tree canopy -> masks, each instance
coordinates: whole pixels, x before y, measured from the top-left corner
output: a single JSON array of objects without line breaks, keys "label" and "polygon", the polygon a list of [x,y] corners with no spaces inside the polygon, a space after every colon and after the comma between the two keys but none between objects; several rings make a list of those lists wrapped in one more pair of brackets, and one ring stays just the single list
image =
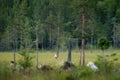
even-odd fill
[{"label": "tree canopy", "polygon": [[[85,42],[86,46],[85,46],[87,49],[88,44],[93,46],[95,49],[97,46],[97,41],[98,41],[100,37],[104,36],[108,38],[109,42],[111,42],[113,47],[118,48],[120,47],[119,42],[120,44],[120,34],[119,36],[120,30],[120,1],[118,0],[84,0],[86,1],[80,0],[0,0],[0,51],[9,50],[13,50],[14,48],[14,43],[16,43],[17,48],[20,49],[21,47],[28,48],[35,48],[36,36],[36,32],[37,30],[38,38],[38,48],[41,49],[49,49],[56,48],[57,45],[62,46],[66,39],[71,38],[77,39],[79,40],[77,44],[78,44],[80,48],[81,44],[82,36],[82,14],[84,11],[85,17]],[[83,12],[83,8],[84,6],[84,10]]]}]

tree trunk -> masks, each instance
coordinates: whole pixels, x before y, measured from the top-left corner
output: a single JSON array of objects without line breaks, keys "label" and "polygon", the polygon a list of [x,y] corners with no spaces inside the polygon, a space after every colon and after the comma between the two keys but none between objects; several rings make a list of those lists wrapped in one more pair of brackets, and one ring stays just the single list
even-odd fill
[{"label": "tree trunk", "polygon": [[[84,31],[85,21],[85,16],[83,11],[82,18],[82,47],[81,60],[81,65],[84,65],[85,63],[85,54],[84,50],[85,44],[84,45],[85,41]],[[83,9],[84,11],[84,8]]]},{"label": "tree trunk", "polygon": [[50,39],[49,48],[52,49],[52,26],[50,24]]},{"label": "tree trunk", "polygon": [[14,56],[13,54],[14,60],[14,69],[16,69],[16,54],[18,45],[17,42],[17,30],[18,29],[14,28],[14,33],[15,31],[14,38]]},{"label": "tree trunk", "polygon": [[23,36],[21,31],[20,40],[20,47],[23,47]]},{"label": "tree trunk", "polygon": [[36,26],[36,68],[38,68],[38,26]]},{"label": "tree trunk", "polygon": [[60,46],[59,41],[60,31],[59,33],[60,29],[59,27],[60,25],[60,12],[58,12],[57,20],[58,24],[57,22],[58,29],[57,32],[58,30],[57,34],[58,32],[57,37],[57,56],[59,56],[59,50]]},{"label": "tree trunk", "polygon": [[91,53],[93,53],[93,37],[94,33],[92,29],[91,32],[91,44],[90,49],[91,47]]},{"label": "tree trunk", "polygon": [[68,44],[68,62],[71,62],[71,39],[69,39]]},{"label": "tree trunk", "polygon": [[116,41],[117,43],[116,38],[116,24],[114,20],[113,27],[113,45],[115,49],[117,46]]},{"label": "tree trunk", "polygon": [[8,32],[8,51],[10,51],[10,42],[9,39],[10,41],[10,37],[9,33],[11,32]]},{"label": "tree trunk", "polygon": [[16,63],[15,65],[16,61],[16,51],[15,46],[16,48],[16,40],[14,40],[14,56],[13,54],[14,60],[14,70],[16,67]]},{"label": "tree trunk", "polygon": [[102,51],[102,55],[104,68],[104,73],[106,73],[106,64],[105,61],[106,63],[105,58],[104,48]]},{"label": "tree trunk", "polygon": [[44,48],[44,41],[43,43],[44,39],[42,35],[42,52]]}]

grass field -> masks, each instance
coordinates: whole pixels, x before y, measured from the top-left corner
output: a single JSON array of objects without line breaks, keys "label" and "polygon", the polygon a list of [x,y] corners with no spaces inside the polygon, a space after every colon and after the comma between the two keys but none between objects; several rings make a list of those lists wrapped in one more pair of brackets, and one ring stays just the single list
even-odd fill
[{"label": "grass field", "polygon": [[[68,56],[67,51],[65,52],[60,52],[59,54],[59,58],[57,59],[54,58],[54,54],[57,52],[53,51],[39,51],[38,56],[39,60],[39,64],[48,64],[55,65],[60,62],[62,61],[66,61],[67,59],[67,54]],[[89,61],[95,61],[97,56],[97,55],[101,55],[102,53],[102,51],[100,50],[94,50],[93,49],[92,54],[90,50],[86,50],[85,53],[85,59],[86,63]],[[13,60],[13,52],[0,52],[0,62],[11,62],[9,61]],[[77,64],[75,65],[79,65],[80,59],[80,54],[81,52],[77,50],[73,50],[75,51],[72,51],[72,63]],[[106,50],[105,53],[105,55],[110,55],[108,54],[116,53],[118,58],[120,58],[120,50],[108,49],[110,50]],[[33,62],[34,63],[36,63],[36,58],[35,60],[36,56],[35,52],[33,52],[29,54],[34,57]],[[19,60],[20,58],[20,56],[17,52],[16,57],[16,59]],[[118,62],[120,62],[119,60]]]},{"label": "grass field", "polygon": [[[75,79],[71,78],[71,74],[65,72],[61,74],[57,73],[57,70],[52,71],[54,72],[49,72],[45,73],[47,72],[38,73],[37,71],[33,71],[30,75],[22,75],[23,77],[22,76],[21,78],[21,74],[17,75],[15,74],[14,78],[12,75],[12,77],[10,76],[11,74],[7,77],[4,76],[7,75],[9,74],[5,72],[3,73],[6,75],[3,75],[3,77],[0,76],[0,80],[75,80],[77,79]],[[67,61],[67,51],[63,52],[60,52],[59,54],[59,58],[57,59],[54,58],[54,53],[55,55],[56,51],[39,51],[39,57],[38,55],[39,60],[39,64],[45,64],[49,65],[53,67],[59,67],[59,63],[63,61]],[[78,79],[77,80],[97,80],[95,79],[99,80],[120,80],[119,74],[108,74],[110,75],[106,74],[110,77],[107,79],[105,78],[107,77],[103,74],[99,76],[100,75],[94,74],[91,76],[83,77],[83,79],[82,78]],[[88,61],[95,61],[97,59],[97,55],[101,55],[102,53],[102,51],[100,50],[94,50],[93,49],[92,54],[90,50],[85,50],[85,55],[86,55],[85,57],[86,65]],[[5,62],[9,63],[12,59],[13,61],[13,52],[0,52],[0,67],[4,65],[1,64]],[[78,50],[73,50],[72,53],[72,63],[78,66],[80,62],[80,53],[82,53]],[[113,53],[115,53],[118,55],[116,56],[118,59],[117,64],[118,62],[119,66],[115,66],[119,68],[120,68],[120,50],[110,49],[109,49],[104,52],[106,53],[104,54],[109,55]],[[35,68],[36,60],[36,54],[33,50],[33,52],[30,52],[30,55],[34,57],[32,61],[33,63],[33,68]],[[17,52],[16,57],[17,62],[21,57]],[[89,73],[89,72],[90,71],[86,72]],[[75,75],[77,73],[76,71]],[[0,73],[1,76],[2,74]],[[73,74],[72,75],[73,77]],[[77,75],[78,77],[78,74]]]}]

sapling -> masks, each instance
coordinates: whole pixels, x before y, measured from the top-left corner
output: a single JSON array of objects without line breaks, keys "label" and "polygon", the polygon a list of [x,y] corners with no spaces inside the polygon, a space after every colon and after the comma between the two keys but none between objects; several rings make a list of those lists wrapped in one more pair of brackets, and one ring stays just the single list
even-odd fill
[{"label": "sapling", "polygon": [[[109,48],[110,47],[110,43],[106,37],[101,37],[98,41],[98,46],[102,51],[103,64],[105,65],[105,57],[104,50]],[[104,66],[104,68],[105,68],[105,67]],[[106,69],[105,70],[106,72]]]}]

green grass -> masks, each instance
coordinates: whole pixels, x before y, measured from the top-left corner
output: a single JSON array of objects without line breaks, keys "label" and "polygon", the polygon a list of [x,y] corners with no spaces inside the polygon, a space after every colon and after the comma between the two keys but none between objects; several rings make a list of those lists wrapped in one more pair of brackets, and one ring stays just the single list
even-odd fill
[{"label": "green grass", "polygon": [[[57,59],[54,58],[54,54],[57,52],[53,51],[42,51],[44,52],[40,51],[39,50],[38,56],[39,60],[39,64],[46,64],[55,65],[53,66],[58,65],[56,64],[62,61],[66,61],[67,59],[67,54],[68,56],[67,51],[65,52],[60,52],[59,54],[59,58]],[[100,50],[94,50],[92,53],[88,50],[86,50],[85,53],[85,59],[86,63],[89,61],[95,61],[97,57],[97,55],[101,55],[102,53],[102,51]],[[0,52],[0,62],[11,62],[9,61],[13,60],[13,52]],[[80,59],[80,54],[81,52],[77,50],[73,50],[75,51],[72,51],[72,62],[77,65],[79,65]],[[120,57],[120,50],[108,49],[110,50],[106,50],[105,53],[106,55],[114,53],[117,53],[117,56]],[[36,53],[34,52],[29,54],[34,57],[33,62],[35,66],[36,61],[35,57],[36,59]],[[17,52],[16,56],[16,60],[19,60],[20,58],[20,56]],[[117,62],[120,62],[120,58],[119,61]]]},{"label": "green grass", "polygon": [[[36,61],[36,54],[37,53],[33,52],[29,54],[34,57],[32,61],[33,61],[33,69],[29,75],[19,74],[15,73],[14,75],[13,73],[6,70],[6,69],[4,70],[5,67],[4,63],[10,63],[11,60],[13,60],[13,52],[0,52],[0,71],[4,71],[2,72],[4,73],[0,72],[0,80],[75,80],[71,78],[71,73],[73,76],[73,73],[62,72],[61,75],[58,70],[59,64],[59,62],[64,61],[68,60],[67,59],[67,51],[65,52],[60,52],[59,57],[60,58],[56,59],[55,60],[54,55],[57,52],[53,51],[39,51],[39,64],[46,64],[50,65],[54,68],[56,68],[53,71],[47,72],[36,71],[35,67]],[[77,80],[97,80],[95,79],[100,80],[120,80],[119,74],[114,73],[105,75],[103,74],[97,74],[95,73],[89,76],[81,77],[80,78],[80,79],[78,78]],[[90,50],[85,50],[85,56],[86,54],[85,58],[86,64],[89,61],[95,61],[97,59],[97,55],[101,55],[102,51],[100,50],[93,50],[92,54]],[[77,50],[73,50],[75,51],[72,51],[72,63],[76,65],[78,68],[78,66],[80,62],[80,54],[81,52]],[[119,60],[120,56],[120,50],[110,49],[106,50],[105,53],[106,55],[114,53],[118,54],[117,55],[118,61],[115,63],[118,63],[119,65],[115,67],[117,67],[120,68],[120,59]],[[17,52],[16,57],[17,62],[21,57]],[[75,72],[75,75],[77,72],[79,71]],[[7,77],[4,76],[7,75]],[[107,77],[108,76],[110,77]]]}]

